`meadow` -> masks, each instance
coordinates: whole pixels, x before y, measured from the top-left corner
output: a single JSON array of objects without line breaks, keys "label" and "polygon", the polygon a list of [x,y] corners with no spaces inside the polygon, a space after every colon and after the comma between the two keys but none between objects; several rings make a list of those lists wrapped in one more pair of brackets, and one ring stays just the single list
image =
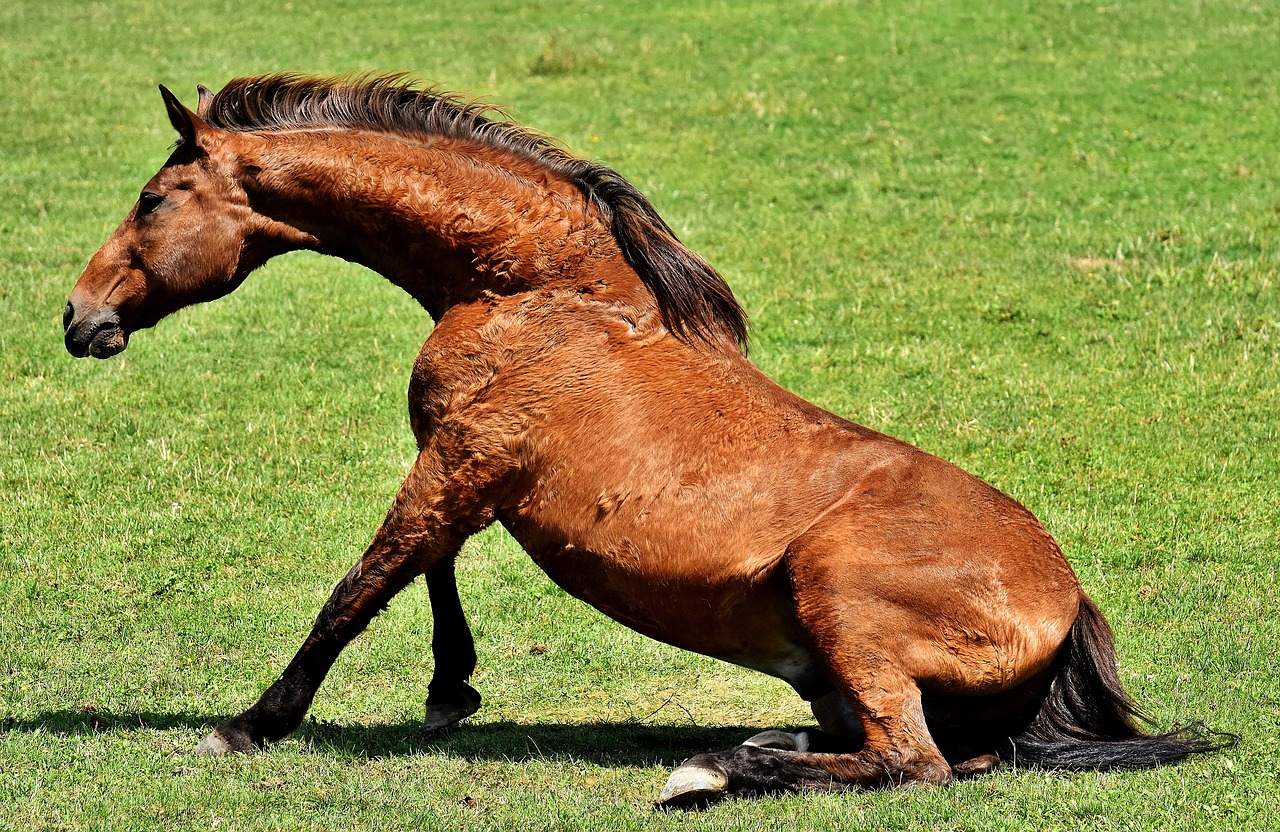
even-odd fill
[{"label": "meadow", "polygon": [[[0,829],[509,830],[603,829],[1222,830],[1280,828],[1280,453],[1280,9],[1257,0],[954,3],[943,0],[593,3],[329,0],[271,3],[49,0],[0,6]],[[210,726],[248,706],[289,660],[330,588],[368,543],[415,452],[404,409],[408,370],[432,322],[413,301],[372,273],[336,260],[297,253],[268,264],[231,297],[171,317],[110,361],[74,360],[62,348],[61,309],[83,265],[125,214],[174,141],[155,85],[162,82],[194,106],[196,86],[264,72],[342,73],[400,70],[492,103],[578,154],[606,161],[646,192],[685,241],[724,273],[753,319],[752,359],[778,382],[828,409],[950,459],[1021,500],[1047,525],[1115,629],[1124,682],[1162,727],[1197,720],[1242,736],[1238,748],[1151,772],[1066,775],[1008,769],[948,788],[735,800],[698,814],[662,814],[651,807],[672,764],[770,727],[806,723],[806,707],[783,683],[646,640],[561,593],[497,527],[470,541],[459,563],[460,590],[477,638],[483,710],[443,736],[420,733],[432,626],[424,588],[409,587],[341,657],[300,732],[259,755],[209,759],[188,754]]]}]

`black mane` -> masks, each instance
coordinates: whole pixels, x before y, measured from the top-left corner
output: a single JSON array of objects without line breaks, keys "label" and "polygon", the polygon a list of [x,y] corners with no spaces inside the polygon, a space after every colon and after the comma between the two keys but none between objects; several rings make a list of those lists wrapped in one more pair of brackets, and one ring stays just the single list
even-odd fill
[{"label": "black mane", "polygon": [[505,120],[495,109],[416,85],[401,74],[347,80],[276,75],[233,79],[201,110],[206,123],[222,130],[248,132],[317,128],[365,129],[411,137],[441,137],[473,141],[534,161],[576,185],[608,221],[626,259],[654,294],[665,324],[675,334],[711,343],[719,335],[730,337],[745,351],[748,337],[746,315],[726,282],[707,262],[684,246],[643,194],[610,167],[573,157],[544,136]]}]

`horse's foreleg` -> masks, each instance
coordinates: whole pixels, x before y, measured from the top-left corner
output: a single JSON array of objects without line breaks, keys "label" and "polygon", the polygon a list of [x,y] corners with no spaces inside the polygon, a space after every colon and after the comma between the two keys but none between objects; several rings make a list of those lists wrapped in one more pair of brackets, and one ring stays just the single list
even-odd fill
[{"label": "horse's foreleg", "polygon": [[220,724],[195,748],[198,754],[221,754],[229,752],[250,752],[270,741],[278,740],[292,733],[301,723],[317,691],[342,649],[365,628],[377,612],[386,606],[397,592],[413,580],[417,572],[405,564],[405,559],[372,547],[335,587],[319,614],[310,634],[277,681],[268,688],[254,705],[240,715]]},{"label": "horse's foreleg", "polygon": [[[219,725],[196,747],[197,754],[245,753],[291,734],[301,723],[317,691],[342,649],[413,579],[436,566],[452,561],[465,538],[485,525],[491,516],[478,498],[476,482],[480,479],[473,470],[445,474],[437,460],[423,451],[368,550],[336,586],[320,612],[307,639],[277,681],[247,711]],[[450,566],[436,582],[448,589],[439,595],[447,626],[456,633],[458,620],[466,632]],[[454,671],[474,661],[470,648],[450,654]]]},{"label": "horse's foreleg", "polygon": [[426,701],[425,730],[432,731],[455,723],[476,712],[481,704],[481,695],[466,682],[476,666],[474,643],[458,594],[454,570],[455,558],[445,558],[429,569],[426,575],[433,620],[432,646],[434,670]]}]

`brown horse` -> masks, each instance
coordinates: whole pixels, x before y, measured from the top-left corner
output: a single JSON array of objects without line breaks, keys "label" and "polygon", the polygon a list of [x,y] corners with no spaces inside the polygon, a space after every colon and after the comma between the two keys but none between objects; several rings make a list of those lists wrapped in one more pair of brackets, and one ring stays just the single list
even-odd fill
[{"label": "brown horse", "polygon": [[249,752],[296,730],[337,655],[400,590],[425,573],[435,622],[426,728],[447,726],[477,711],[481,696],[467,684],[476,656],[454,579],[454,560],[464,539],[497,519],[563,589],[649,637],[780,677],[811,703],[821,732],[767,732],[730,751],[696,757],[675,772],[661,798],[668,805],[689,805],[729,794],[948,781],[988,770],[1000,759],[1047,768],[1134,768],[1171,762],[1233,741],[1197,726],[1150,736],[1119,683],[1109,630],[1050,535],[1019,503],[945,461],[815,407],[774,384],[745,359],[745,315],[720,275],[682,245],[640,192],[607,167],[573,158],[544,139],[472,106],[393,77],[346,81],[265,77],[235,80],[215,95],[201,87],[197,114],[161,88],[179,145],[78,281],[65,311],[65,343],[74,356],[110,357],[124,349],[130,335],[180,308],[227,294],[270,257],[301,248],[335,255],[373,268],[416,298],[437,322],[411,372],[408,403],[420,453],[369,548],[336,587],[295,658],[252,708],[214,728],[198,753]]}]

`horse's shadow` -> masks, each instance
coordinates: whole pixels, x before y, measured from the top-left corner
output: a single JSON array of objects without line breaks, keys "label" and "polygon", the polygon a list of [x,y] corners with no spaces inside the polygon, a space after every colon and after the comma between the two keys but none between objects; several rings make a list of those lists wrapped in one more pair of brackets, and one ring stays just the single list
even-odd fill
[{"label": "horse's shadow", "polygon": [[[702,752],[732,747],[762,729],[748,726],[656,725],[632,721],[584,723],[580,724],[500,722],[461,725],[427,734],[415,720],[396,723],[339,723],[307,719],[293,736],[315,753],[374,758],[396,756],[445,755],[467,759],[517,762],[535,760],[582,760],[609,767],[672,766]],[[52,710],[27,719],[0,719],[0,732],[40,732],[61,737],[77,737],[141,730],[188,730],[203,734],[224,718],[185,712],[110,712],[98,710]]]}]

